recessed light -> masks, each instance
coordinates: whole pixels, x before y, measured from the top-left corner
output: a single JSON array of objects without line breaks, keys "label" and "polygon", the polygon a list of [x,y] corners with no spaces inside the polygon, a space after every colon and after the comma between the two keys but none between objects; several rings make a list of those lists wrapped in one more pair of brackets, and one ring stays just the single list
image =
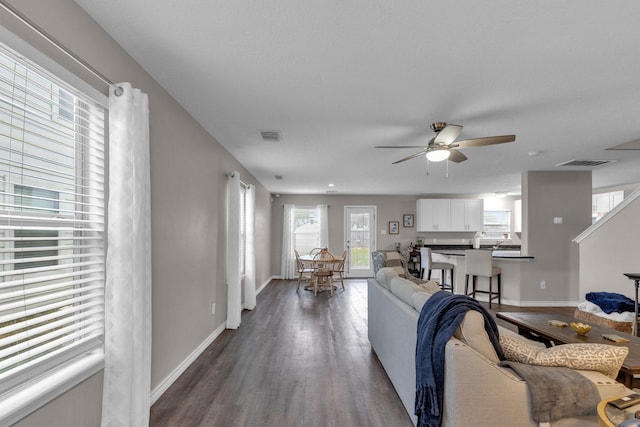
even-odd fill
[{"label": "recessed light", "polygon": [[336,185],[334,184],[328,184],[329,187],[333,187]]}]

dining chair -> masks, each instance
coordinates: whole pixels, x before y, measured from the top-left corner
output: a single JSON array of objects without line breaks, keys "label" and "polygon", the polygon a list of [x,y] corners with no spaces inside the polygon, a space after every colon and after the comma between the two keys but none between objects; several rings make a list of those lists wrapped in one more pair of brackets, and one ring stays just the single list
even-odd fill
[{"label": "dining chair", "polygon": [[314,256],[322,251],[323,248],[317,247],[319,248],[314,248],[309,251],[309,255],[311,256]]},{"label": "dining chair", "polygon": [[[469,249],[465,251],[465,295],[470,295],[475,299],[476,293],[481,293],[488,294],[489,298],[489,308],[491,308],[493,299],[497,299],[499,304],[501,303],[501,268],[493,266],[492,251],[488,250],[474,249]],[[489,281],[489,286],[488,290],[477,290],[477,276],[487,277]],[[497,291],[493,291],[493,282],[492,280],[495,275],[497,278]],[[469,276],[472,276],[472,291],[468,293],[468,288]]]},{"label": "dining chair", "polygon": [[327,250],[323,249],[314,256],[314,270],[312,274],[312,282],[314,291],[314,295],[317,295],[318,289],[321,286],[328,287],[333,296],[333,287],[332,280],[334,264],[336,262],[334,257]]},{"label": "dining chair", "polygon": [[340,282],[342,287],[342,290],[345,290],[344,283],[344,266],[347,255],[347,250],[344,250],[344,251],[341,258],[337,263],[333,271],[333,275],[332,278],[333,282]]},{"label": "dining chair", "polygon": [[295,255],[296,259],[296,264],[298,275],[298,279],[296,291],[298,293],[301,282],[305,281],[311,284],[312,276],[314,269],[310,267],[305,266],[304,262],[301,259],[299,254],[297,250],[294,250]]},{"label": "dining chair", "polygon": [[[441,270],[440,288],[444,290],[450,290],[453,294],[454,284],[454,264],[443,262],[433,262],[432,253],[431,248],[425,247],[420,247],[420,254],[421,272],[420,276],[423,280],[426,271],[427,273],[427,280],[431,279],[432,270]],[[446,284],[446,272],[450,270],[451,280],[450,284]]]}]

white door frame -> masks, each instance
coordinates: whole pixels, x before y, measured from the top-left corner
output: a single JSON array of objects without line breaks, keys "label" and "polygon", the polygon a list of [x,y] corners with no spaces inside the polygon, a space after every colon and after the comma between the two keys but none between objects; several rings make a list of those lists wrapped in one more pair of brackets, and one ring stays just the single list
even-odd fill
[{"label": "white door frame", "polygon": [[[344,227],[344,246],[347,250],[347,259],[345,262],[345,277],[373,277],[373,265],[370,252],[376,250],[377,210],[377,206],[373,205],[344,205],[344,217],[343,221]],[[351,260],[352,254],[351,250],[352,244],[351,240],[350,217],[350,213],[368,213],[372,216],[369,226],[369,234],[368,238],[369,242],[368,252],[367,256],[368,260],[368,268],[364,268],[360,266],[353,265]]]}]

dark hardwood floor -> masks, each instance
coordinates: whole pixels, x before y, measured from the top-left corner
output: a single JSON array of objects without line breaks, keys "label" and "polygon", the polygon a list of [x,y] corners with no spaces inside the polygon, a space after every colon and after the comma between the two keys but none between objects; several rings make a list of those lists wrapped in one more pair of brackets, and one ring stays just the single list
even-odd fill
[{"label": "dark hardwood floor", "polygon": [[[308,291],[295,292],[296,282],[277,280],[271,282],[258,296],[256,310],[242,312],[242,326],[237,330],[225,330],[151,408],[150,426],[225,426],[353,426],[394,427],[413,426],[383,369],[370,347],[367,335],[367,280],[346,280],[346,290],[338,292],[332,297],[324,293],[315,297]],[[493,311],[535,311],[541,309],[516,307],[493,304]],[[571,314],[574,308],[543,309]]]}]

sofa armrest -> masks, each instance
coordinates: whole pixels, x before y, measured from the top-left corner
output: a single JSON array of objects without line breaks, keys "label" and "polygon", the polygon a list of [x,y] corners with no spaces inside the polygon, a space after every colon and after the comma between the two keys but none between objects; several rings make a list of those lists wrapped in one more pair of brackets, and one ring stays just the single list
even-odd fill
[{"label": "sofa armrest", "polygon": [[[453,338],[447,343],[445,366],[445,388],[443,426],[481,425],[502,426],[538,426],[530,419],[530,409],[527,385],[509,369],[500,367],[457,339]],[[602,398],[621,396],[631,392],[627,387],[596,371],[578,371],[595,383]]]}]

